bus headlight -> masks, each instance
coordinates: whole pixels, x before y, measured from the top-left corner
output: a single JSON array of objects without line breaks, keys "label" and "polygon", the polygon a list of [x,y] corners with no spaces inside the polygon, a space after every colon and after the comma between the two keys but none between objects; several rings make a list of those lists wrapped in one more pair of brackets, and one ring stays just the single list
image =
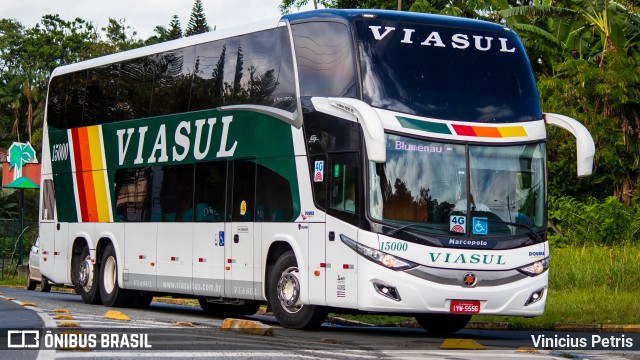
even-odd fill
[{"label": "bus headlight", "polygon": [[543,259],[522,267],[518,268],[517,270],[527,275],[532,277],[537,276],[548,270],[549,266],[549,256]]},{"label": "bus headlight", "polygon": [[412,262],[373,248],[363,245],[340,233],[340,240],[368,260],[391,269],[398,271],[409,269],[418,266],[418,264]]}]

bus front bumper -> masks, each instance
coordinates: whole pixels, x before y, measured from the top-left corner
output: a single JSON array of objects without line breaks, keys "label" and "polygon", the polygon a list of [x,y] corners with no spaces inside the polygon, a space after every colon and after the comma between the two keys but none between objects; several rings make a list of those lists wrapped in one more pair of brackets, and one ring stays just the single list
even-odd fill
[{"label": "bus front bumper", "polygon": [[[548,271],[534,277],[522,274],[516,270],[498,271],[479,271],[422,268],[406,271],[394,271],[373,263],[359,257],[358,309],[364,311],[390,313],[452,313],[452,302],[465,301],[479,303],[479,314],[494,315],[505,315],[530,317],[543,315],[548,289]],[[476,277],[476,283],[470,286],[464,283],[465,278],[472,275]]]}]

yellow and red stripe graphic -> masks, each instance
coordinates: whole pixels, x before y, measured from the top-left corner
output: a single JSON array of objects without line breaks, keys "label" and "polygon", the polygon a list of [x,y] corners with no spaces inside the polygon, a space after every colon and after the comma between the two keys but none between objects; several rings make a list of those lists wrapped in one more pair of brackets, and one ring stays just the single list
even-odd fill
[{"label": "yellow and red stripe graphic", "polygon": [[527,132],[523,126],[511,126],[497,127],[475,126],[451,124],[457,135],[466,136],[493,138],[523,137],[527,137]]},{"label": "yellow and red stripe graphic", "polygon": [[101,126],[89,126],[91,127],[77,128],[70,130],[71,141],[73,149],[73,153],[75,169],[74,175],[77,186],[77,201],[79,206],[80,212],[79,220],[83,222],[112,222],[110,210],[110,196],[107,181],[101,132]]}]

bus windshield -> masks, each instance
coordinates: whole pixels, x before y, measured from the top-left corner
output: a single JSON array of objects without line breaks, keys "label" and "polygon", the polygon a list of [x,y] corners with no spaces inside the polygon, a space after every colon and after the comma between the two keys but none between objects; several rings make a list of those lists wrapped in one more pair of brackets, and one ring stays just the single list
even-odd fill
[{"label": "bus windshield", "polygon": [[545,149],[543,143],[509,146],[483,146],[440,143],[387,134],[387,161],[383,164],[370,163],[369,180],[369,213],[374,219],[388,223],[396,227],[412,224],[411,230],[441,235],[508,237],[516,235],[530,235],[531,231],[543,231],[546,225],[544,165]]},{"label": "bus windshield", "polygon": [[372,19],[354,21],[362,74],[364,100],[372,106],[413,115],[455,121],[507,123],[541,120],[541,113],[537,91],[528,58],[517,37],[512,31],[500,28],[500,32],[468,28],[459,28]]}]

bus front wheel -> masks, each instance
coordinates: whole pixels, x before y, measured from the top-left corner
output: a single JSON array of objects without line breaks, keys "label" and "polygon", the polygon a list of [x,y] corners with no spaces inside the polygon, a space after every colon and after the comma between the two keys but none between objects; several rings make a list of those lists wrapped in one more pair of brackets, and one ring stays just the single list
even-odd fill
[{"label": "bus front wheel", "polygon": [[101,303],[100,291],[98,289],[98,279],[97,268],[92,261],[88,247],[85,245],[82,250],[80,257],[76,259],[74,259],[72,272],[75,279],[74,284],[77,294],[80,294],[83,300],[87,304],[97,304]]},{"label": "bus front wheel", "polygon": [[421,327],[431,333],[442,334],[448,334],[456,332],[463,329],[467,325],[471,318],[471,315],[434,314],[424,314],[414,317]]},{"label": "bus front wheel", "polygon": [[104,306],[126,307],[129,306],[133,303],[132,294],[130,291],[119,287],[117,279],[117,268],[118,266],[116,258],[115,250],[112,244],[108,244],[105,249],[102,257],[100,273],[101,277],[100,286],[100,292]]},{"label": "bus front wheel", "polygon": [[274,315],[280,324],[287,328],[302,329],[311,329],[319,327],[324,321],[327,315],[327,311],[325,307],[310,305],[305,305],[300,302],[300,287],[298,265],[293,251],[289,251],[280,256],[272,268],[268,285],[269,301]]}]

